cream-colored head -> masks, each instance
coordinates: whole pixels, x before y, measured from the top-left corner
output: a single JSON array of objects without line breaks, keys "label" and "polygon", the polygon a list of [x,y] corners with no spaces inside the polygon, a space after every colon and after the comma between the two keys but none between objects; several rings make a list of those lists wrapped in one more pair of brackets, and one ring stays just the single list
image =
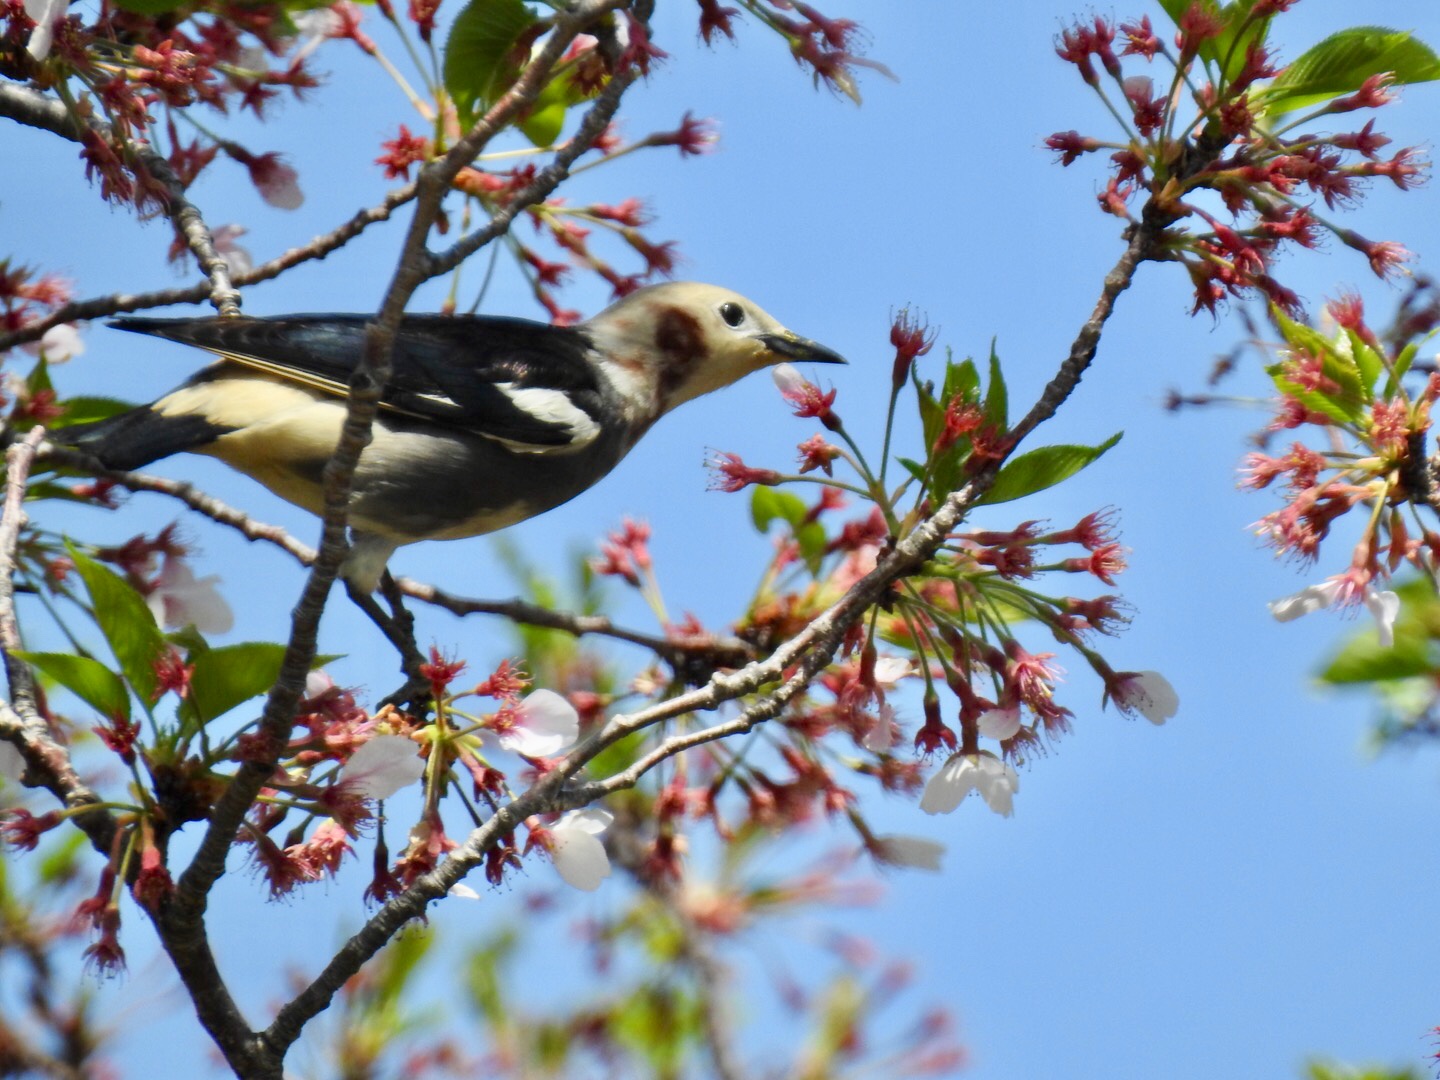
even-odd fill
[{"label": "cream-colored head", "polygon": [[750,300],[722,287],[692,282],[672,282],[647,287],[630,294],[581,325],[599,351],[606,372],[626,399],[651,402],[650,420],[691,399],[733,383],[750,373],[788,360],[845,363],[836,352],[792,332]]}]

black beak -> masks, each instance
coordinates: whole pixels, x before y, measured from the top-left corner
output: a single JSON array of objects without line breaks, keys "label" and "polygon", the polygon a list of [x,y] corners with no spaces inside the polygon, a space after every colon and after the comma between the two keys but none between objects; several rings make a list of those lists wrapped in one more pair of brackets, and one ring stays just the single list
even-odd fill
[{"label": "black beak", "polygon": [[836,352],[815,342],[786,331],[782,332],[761,334],[758,338],[768,349],[780,359],[826,363],[846,364],[846,360]]}]

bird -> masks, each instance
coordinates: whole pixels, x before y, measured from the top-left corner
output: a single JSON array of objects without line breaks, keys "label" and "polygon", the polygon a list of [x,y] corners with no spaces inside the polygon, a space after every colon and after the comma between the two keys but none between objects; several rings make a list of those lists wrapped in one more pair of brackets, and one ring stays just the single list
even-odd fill
[{"label": "bird", "polygon": [[[755,371],[789,361],[846,363],[838,353],[788,329],[756,304],[727,288],[695,282],[668,282],[637,289],[586,321],[568,327],[505,316],[408,314],[401,319],[372,436],[354,471],[349,509],[351,543],[340,576],[362,594],[375,591],[394,551],[403,544],[485,535],[566,503],[604,478],[662,415],[697,397],[722,388]],[[109,326],[204,349],[219,358],[155,402],[98,421],[54,430],[53,441],[76,448],[108,469],[133,470],[178,452],[214,456],[302,509],[323,515],[322,473],[341,435],[350,378],[362,361],[368,315],[328,314],[186,318],[117,317]]]}]

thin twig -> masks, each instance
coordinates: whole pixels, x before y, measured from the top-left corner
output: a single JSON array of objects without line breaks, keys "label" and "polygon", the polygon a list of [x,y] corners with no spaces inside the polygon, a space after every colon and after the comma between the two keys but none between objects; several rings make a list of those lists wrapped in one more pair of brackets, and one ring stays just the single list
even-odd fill
[{"label": "thin twig", "polygon": [[[607,637],[645,648],[676,667],[693,671],[697,666],[736,667],[756,657],[752,645],[734,636],[719,636],[703,640],[678,640],[617,626],[609,617],[553,610],[519,600],[489,600],[459,596],[428,583],[406,577],[395,578],[397,587],[406,595],[458,615],[485,614],[498,616],[520,623],[561,631],[576,637],[591,636]],[[81,451],[51,444],[41,447],[40,460],[80,470],[111,481],[131,491],[159,494],[172,498],[213,521],[234,529],[250,540],[274,544],[306,567],[314,563],[315,549],[276,525],[265,523],[186,482],[143,472],[105,469]]]},{"label": "thin twig", "polygon": [[[187,197],[185,188],[164,158],[144,143],[126,142],[120,149],[130,161],[132,171],[153,177],[164,190],[167,212],[177,232],[183,237],[209,281],[208,296],[221,315],[238,314],[240,295],[232,283],[228,264],[216,251],[211,233],[199,210]],[[108,139],[111,131],[97,118],[82,120],[72,115],[63,103],[26,87],[0,83],[0,114],[25,125],[40,128],[75,142],[83,142],[83,123],[97,138]]]},{"label": "thin twig", "polygon": [[[200,302],[210,295],[209,283],[138,293],[118,293],[65,304],[45,317],[14,331],[0,334],[0,352],[19,344],[39,339],[48,330],[58,324],[103,317],[175,304]],[[415,198],[415,186],[413,182],[389,192],[379,205],[358,211],[346,222],[335,229],[252,269],[232,276],[233,285],[243,287],[269,280],[305,262],[322,260],[360,234],[371,225],[389,220],[394,211]]]}]

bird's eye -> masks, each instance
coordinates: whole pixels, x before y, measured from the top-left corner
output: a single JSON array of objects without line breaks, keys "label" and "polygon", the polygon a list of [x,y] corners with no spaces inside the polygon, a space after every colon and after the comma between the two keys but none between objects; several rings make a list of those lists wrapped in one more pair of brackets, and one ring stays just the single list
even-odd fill
[{"label": "bird's eye", "polygon": [[725,302],[719,308],[719,313],[726,324],[733,328],[740,326],[745,320],[745,311],[739,304],[732,302]]}]

